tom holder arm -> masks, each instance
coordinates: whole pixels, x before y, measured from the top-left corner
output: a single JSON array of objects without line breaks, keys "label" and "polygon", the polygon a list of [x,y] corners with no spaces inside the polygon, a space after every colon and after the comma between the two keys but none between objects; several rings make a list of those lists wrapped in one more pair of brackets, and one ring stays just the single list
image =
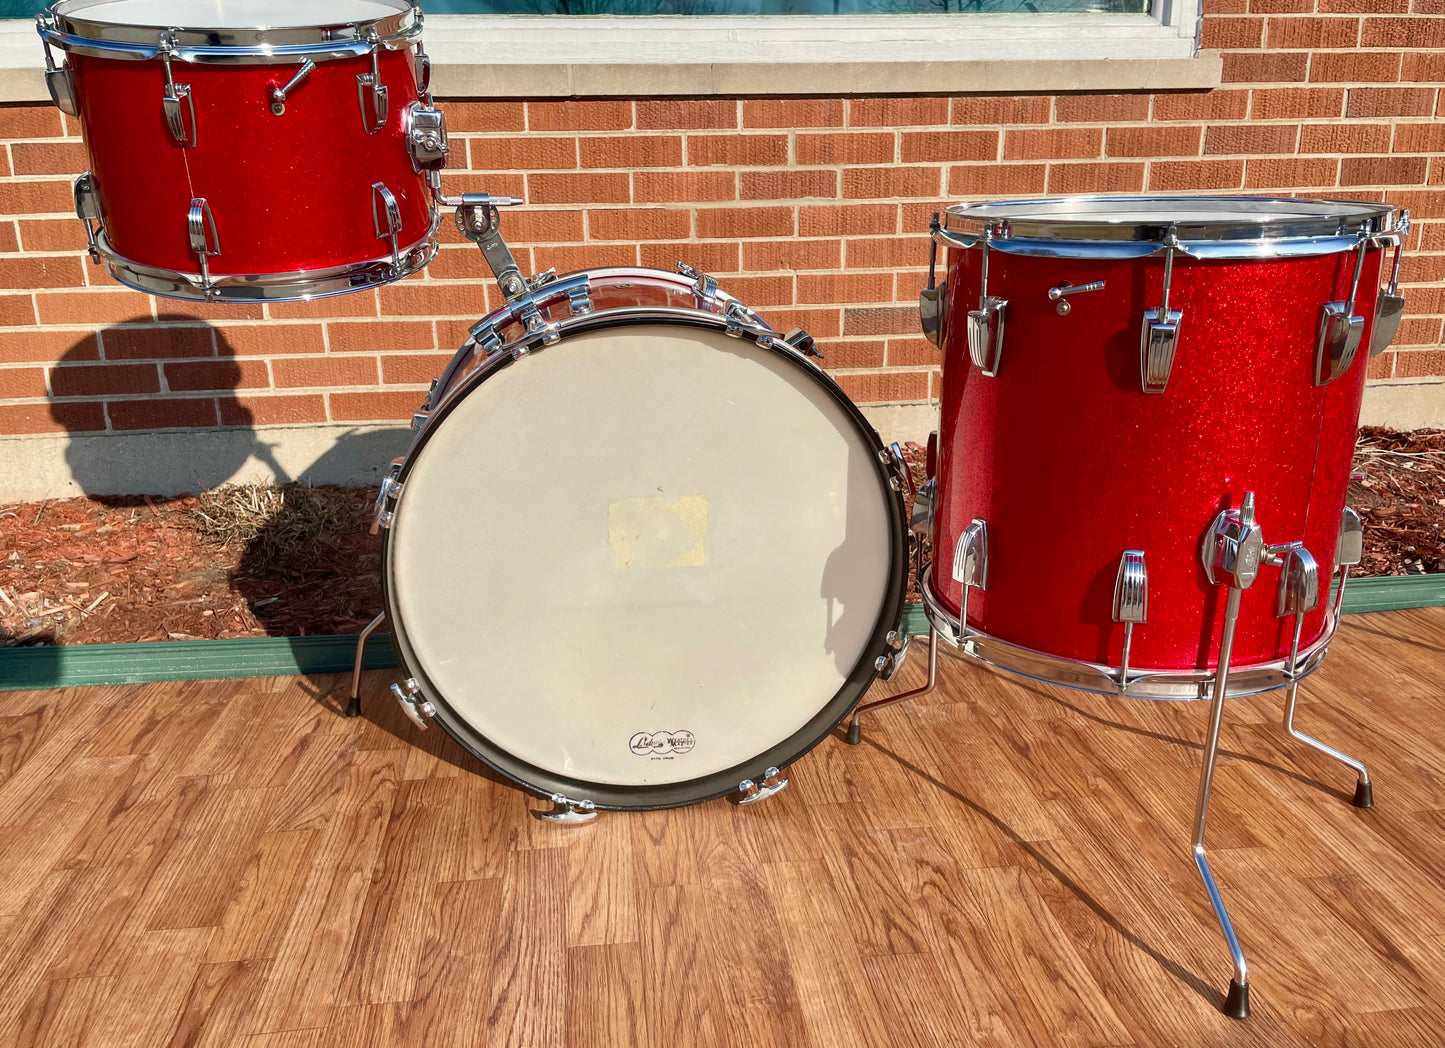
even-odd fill
[{"label": "tom holder arm", "polygon": [[508,300],[516,300],[526,295],[530,289],[500,231],[499,208],[524,204],[523,199],[479,193],[465,193],[458,196],[448,196],[441,193],[438,185],[433,183],[433,194],[438,205],[455,208],[455,222],[460,234],[479,247],[501,290]]}]

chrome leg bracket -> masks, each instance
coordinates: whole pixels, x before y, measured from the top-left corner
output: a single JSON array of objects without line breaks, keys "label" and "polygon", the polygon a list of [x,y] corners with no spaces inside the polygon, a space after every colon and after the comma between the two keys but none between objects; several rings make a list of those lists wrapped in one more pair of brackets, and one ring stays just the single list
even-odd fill
[{"label": "chrome leg bracket", "polygon": [[784,790],[789,784],[789,780],[780,776],[780,770],[776,767],[771,767],[765,770],[761,784],[749,779],[739,782],[735,801],[739,805],[750,805],[769,798]]},{"label": "chrome leg bracket", "polygon": [[591,821],[596,818],[598,813],[593,802],[589,800],[577,800],[571,799],[560,793],[554,793],[549,798],[553,806],[550,810],[531,809],[533,816],[539,820],[562,824],[578,824]]},{"label": "chrome leg bracket", "polygon": [[360,681],[363,666],[365,646],[370,637],[386,619],[385,611],[377,615],[364,629],[358,637],[355,654],[348,705],[345,710],[345,717],[352,718],[359,716],[361,712]]},{"label": "chrome leg bracket", "polygon": [[854,710],[846,736],[846,742],[851,745],[861,744],[861,715],[866,712],[899,702],[925,695],[935,690],[937,682],[937,661],[939,641],[937,631],[930,625],[929,632],[928,675],[925,685],[898,694],[858,705]]}]

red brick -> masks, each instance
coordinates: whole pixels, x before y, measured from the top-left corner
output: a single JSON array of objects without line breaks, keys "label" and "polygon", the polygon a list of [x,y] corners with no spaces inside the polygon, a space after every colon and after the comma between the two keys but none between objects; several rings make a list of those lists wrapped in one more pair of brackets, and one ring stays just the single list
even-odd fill
[{"label": "red brick", "polygon": [[571,203],[628,203],[630,196],[629,176],[624,172],[608,173],[550,174],[527,174],[527,198],[529,204]]},{"label": "red brick", "polygon": [[377,392],[361,392],[331,393],[327,395],[331,418],[335,421],[379,421],[408,420],[421,403],[417,393],[408,391],[381,391]]},{"label": "red brick", "polygon": [[1445,18],[1401,17],[1368,17],[1363,20],[1360,46],[1368,48],[1391,48],[1407,50],[1445,48]]},{"label": "red brick", "polygon": [[1393,152],[1398,153],[1445,153],[1445,124],[1434,122],[1417,124],[1397,123],[1394,128],[1394,139]]},{"label": "red brick", "polygon": [[1248,124],[1244,125],[1211,125],[1205,133],[1204,154],[1266,154],[1295,152],[1299,135],[1299,125],[1277,124]]},{"label": "red brick", "polygon": [[385,354],[380,358],[382,382],[389,385],[424,385],[440,375],[452,360],[453,354],[417,353],[413,354]]},{"label": "red brick", "polygon": [[[136,292],[96,288],[88,291],[42,293],[35,295],[40,324],[93,324],[97,325],[151,319],[149,297]],[[29,321],[15,321],[22,324]]]},{"label": "red brick", "polygon": [[[1057,96],[1055,100],[1055,119],[1061,123],[1075,122],[1108,123],[1146,120],[1148,116],[1150,100],[1149,94],[1066,94]],[[1209,47],[1226,45],[1205,44]],[[1259,22],[1262,28],[1262,20],[1249,20]]]},{"label": "red brick", "polygon": [[1434,377],[1445,375],[1445,352],[1434,350],[1414,350],[1396,353],[1396,365],[1393,377],[1400,378],[1423,377]]},{"label": "red brick", "polygon": [[670,129],[681,130],[704,129],[734,129],[738,127],[738,103],[732,99],[720,100],[650,100],[637,102],[637,128],[642,129]]},{"label": "red brick", "polygon": [[633,127],[633,105],[627,101],[575,101],[545,102],[533,101],[527,103],[528,129],[534,131],[590,131],[623,130]]},{"label": "red brick", "polygon": [[28,295],[0,295],[0,324],[7,326],[32,325],[36,323],[36,311],[32,297]]},{"label": "red brick", "polygon": [[787,331],[798,326],[817,338],[829,338],[839,336],[841,328],[839,309],[815,309],[795,308],[793,309],[770,309],[765,319],[779,331]]},{"label": "red brick", "polygon": [[1307,52],[1272,51],[1268,52],[1226,52],[1223,56],[1223,65],[1221,77],[1223,83],[1268,83],[1305,81],[1310,57]]},{"label": "red brick", "polygon": [[11,143],[11,154],[15,174],[20,176],[31,175],[77,175],[87,169],[88,161],[84,144],[68,142],[18,143]]},{"label": "red brick", "polygon": [[724,165],[733,166],[781,165],[787,162],[788,140],[786,135],[758,134],[740,135],[687,135],[687,163],[699,167]]},{"label": "red brick", "polygon": [[63,431],[73,433],[103,431],[106,427],[102,404],[98,402],[50,402],[46,403],[0,406],[0,435],[21,435]]},{"label": "red brick", "polygon": [[742,238],[768,236],[793,236],[795,231],[794,210],[789,207],[756,207],[698,209],[696,213],[697,234],[699,238],[729,237]]},{"label": "red brick", "polygon": [[474,140],[472,146],[478,167],[494,170],[516,169],[524,170],[574,169],[578,167],[577,153],[578,143],[575,137],[540,137],[503,136]]},{"label": "red brick", "polygon": [[890,301],[893,295],[893,273],[832,273],[799,276],[797,292],[800,301],[813,305],[840,303],[876,303]]},{"label": "red brick", "polygon": [[227,343],[236,355],[246,355],[320,353],[324,351],[323,328],[318,324],[270,324],[251,326],[232,326],[217,330],[218,343]]},{"label": "red brick", "polygon": [[900,229],[906,234],[926,235],[934,214],[942,211],[952,201],[930,201],[926,202],[905,202],[899,205],[900,217]]},{"label": "red brick", "polygon": [[525,111],[523,102],[485,102],[449,100],[443,104],[449,134],[476,132],[520,132],[526,129]]},{"label": "red brick", "polygon": [[796,136],[796,163],[800,165],[829,164],[866,164],[895,162],[896,150],[896,134],[886,133],[800,134]]},{"label": "red brick", "polygon": [[1211,17],[1207,13],[1203,20],[1200,46],[1204,48],[1259,48],[1263,46],[1265,19],[1261,17]]},{"label": "red brick", "polygon": [[1437,283],[1445,279],[1445,255],[1406,254],[1402,260],[1401,269],[1401,282],[1406,283]]},{"label": "red brick", "polygon": [[620,137],[585,137],[579,140],[583,168],[610,168],[631,169],[681,166],[682,161],[682,137],[675,135],[632,135]]},{"label": "red brick", "polygon": [[490,279],[492,274],[484,259],[473,245],[466,248],[458,247],[448,247],[441,249],[427,267],[426,276],[433,280],[458,280],[463,279],[481,281]]},{"label": "red brick", "polygon": [[1429,116],[1433,112],[1436,92],[1433,88],[1354,88],[1349,90],[1345,116],[1354,117],[1407,116]]},{"label": "red brick", "polygon": [[799,208],[799,234],[803,236],[841,236],[894,233],[898,227],[898,214],[896,204],[865,204],[861,205],[806,206]]},{"label": "red brick", "polygon": [[1245,188],[1297,189],[1327,188],[1336,185],[1339,162],[1332,158],[1291,158],[1287,159],[1251,159],[1246,162]]},{"label": "red brick", "polygon": [[99,344],[96,334],[91,332],[44,330],[30,330],[21,332],[0,332],[0,363],[99,360]]},{"label": "red brick", "polygon": [[1441,342],[1442,317],[1407,317],[1402,322],[1393,343],[1398,346],[1421,345],[1437,345]]},{"label": "red brick", "polygon": [[901,158],[904,163],[939,163],[947,161],[991,161],[997,158],[999,143],[999,133],[995,131],[930,131],[926,132],[906,132],[901,135]]},{"label": "red brick", "polygon": [[[579,209],[544,209],[528,207],[509,209],[503,213],[502,223],[506,238],[512,245],[580,240],[583,235],[583,211]],[[453,242],[465,245],[471,252],[480,256],[480,252],[474,244],[459,237]],[[447,221],[442,223],[442,229],[454,228],[454,223]]]},{"label": "red brick", "polygon": [[0,214],[25,216],[41,214],[62,213],[74,214],[74,198],[70,181],[27,181],[0,183]]},{"label": "red brick", "polygon": [[216,353],[215,329],[208,326],[170,327],[108,327],[100,334],[105,358],[110,360],[213,357]]},{"label": "red brick", "polygon": [[326,421],[325,400],[321,394],[286,395],[234,397],[218,397],[221,426],[299,425]]},{"label": "red brick", "polygon": [[356,386],[376,385],[379,380],[378,362],[375,356],[341,356],[327,354],[321,357],[282,358],[272,360],[271,366],[277,388]]},{"label": "red brick", "polygon": [[1079,158],[1097,158],[1102,151],[1103,131],[1097,128],[1054,128],[1045,130],[1009,130],[1004,137],[1004,160],[1025,160]]},{"label": "red brick", "polygon": [[[523,197],[527,194],[524,174],[516,172],[480,171],[482,172],[455,173],[445,172],[442,176],[442,188],[444,193],[451,195],[474,192],[503,196]],[[556,175],[543,177],[563,178],[580,176]]]},{"label": "red brick", "polygon": [[894,269],[926,262],[929,254],[929,242],[926,236],[895,236],[883,238],[850,239],[845,242],[846,264],[850,270],[879,268]]},{"label": "red brick", "polygon": [[745,171],[740,173],[741,199],[774,200],[795,200],[805,198],[838,198],[839,174],[833,170],[807,170],[791,169],[780,171]]},{"label": "red brick", "polygon": [[841,99],[752,99],[743,101],[743,128],[775,128],[790,129],[806,127],[841,127],[844,119],[844,107]]},{"label": "red brick", "polygon": [[1414,223],[1413,227],[1417,235],[1414,247],[1419,250],[1439,251],[1445,249],[1445,223],[1422,223]]},{"label": "red brick", "polygon": [[[473,284],[426,284],[412,281],[390,285],[380,289],[380,307],[383,316],[419,317],[424,316],[479,316],[482,312],[481,288]],[[299,352],[294,349],[286,349],[278,347],[268,352],[287,353]],[[320,330],[319,325],[315,330],[319,342]]]},{"label": "red brick", "polygon": [[1145,165],[1141,163],[1058,163],[1049,165],[1047,192],[1051,194],[1138,192],[1144,188]]},{"label": "red brick", "polygon": [[886,97],[882,98],[851,99],[848,103],[848,125],[855,127],[885,127],[890,128],[947,124],[949,120],[949,102],[947,98]]},{"label": "red brick", "polygon": [[1405,13],[1413,10],[1416,13],[1439,13],[1426,10],[1430,4],[1429,0],[1403,0],[1318,0],[1318,10],[1322,13],[1357,14],[1378,14]]},{"label": "red brick", "polygon": [[834,375],[835,381],[856,403],[874,403],[919,401],[928,398],[928,373],[921,371],[880,372]]},{"label": "red brick", "polygon": [[1252,14],[1275,14],[1308,13],[1313,12],[1315,8],[1315,0],[1248,0],[1248,11]]},{"label": "red brick", "polygon": [[[375,290],[368,289],[339,295],[332,295],[308,301],[278,302],[268,302],[266,316],[270,319],[324,319],[340,317],[375,317],[377,313],[377,298]],[[443,233],[449,228],[456,229],[453,222],[444,222],[441,227]],[[508,216],[509,230],[516,217],[514,212]]]},{"label": "red brick", "polygon": [[954,196],[973,197],[1040,193],[1045,191],[1046,164],[995,164],[954,166],[949,171],[948,193]]},{"label": "red brick", "polygon": [[919,197],[938,198],[942,192],[941,168],[933,166],[923,167],[889,167],[849,168],[843,170],[843,196],[848,199],[881,199],[903,197]]},{"label": "red brick", "polygon": [[1393,377],[1395,358],[1395,352],[1386,352],[1370,358],[1367,367],[1367,380],[1370,380]]},{"label": "red brick", "polygon": [[828,340],[816,346],[822,356],[820,363],[827,369],[850,368],[873,368],[883,366],[885,361],[885,343],[880,340]]},{"label": "red brick", "polygon": [[1275,119],[1339,117],[1343,110],[1345,90],[1337,88],[1276,88],[1272,89],[1257,89],[1252,92],[1251,107],[1251,117],[1256,120]]},{"label": "red brick", "polygon": [[1381,124],[1360,124],[1329,123],[1325,124],[1305,124],[1301,128],[1298,152],[1302,154],[1330,154],[1382,152],[1388,148],[1390,133],[1390,126]]},{"label": "red brick", "polygon": [[742,243],[742,270],[749,272],[763,272],[775,270],[827,270],[840,268],[842,264],[842,242],[836,239],[819,240],[758,241]]},{"label": "red brick", "polygon": [[[238,360],[228,359],[166,363],[163,368],[168,386],[172,392],[266,388],[270,385],[266,362],[262,360]],[[105,392],[121,392],[115,390]]]},{"label": "red brick", "polygon": [[1153,116],[1156,121],[1209,121],[1243,119],[1248,111],[1249,91],[1219,89],[1203,93],[1158,94],[1154,97]]},{"label": "red brick", "polygon": [[1322,52],[1312,55],[1309,79],[1314,82],[1393,82],[1398,81],[1401,67],[1401,55],[1397,53],[1377,52]]},{"label": "red brick", "polygon": [[[18,223],[11,221],[0,221],[0,251],[13,252],[21,250],[16,229]],[[81,237],[82,247],[85,239]]]},{"label": "red brick", "polygon": [[430,321],[385,321],[373,320],[359,323],[331,323],[326,326],[328,350],[332,353],[345,353],[384,352],[408,350],[430,350],[435,348],[433,325]]},{"label": "red brick", "polygon": [[[1348,17],[1320,17],[1308,15],[1301,17],[1273,17],[1268,20],[1267,45],[1272,48],[1293,48],[1310,49],[1355,47],[1358,41],[1361,19]],[[1353,4],[1359,0],[1349,0]]]},{"label": "red brick", "polygon": [[1400,80],[1407,82],[1445,82],[1445,53],[1435,52],[1406,51],[1403,55]]},{"label": "red brick", "polygon": [[[199,321],[209,323],[219,320],[260,320],[264,316],[261,302],[215,303],[158,298],[155,302],[157,310],[156,323],[192,323]],[[132,323],[144,323],[151,318],[142,317],[133,319]]]},{"label": "red brick", "polygon": [[44,398],[47,394],[44,369],[37,367],[0,367],[0,399]]},{"label": "red brick", "polygon": [[107,402],[107,411],[113,430],[132,430],[209,427],[218,425],[215,397],[203,398],[173,398]]},{"label": "red brick", "polygon": [[83,271],[80,259],[73,256],[31,256],[23,258],[0,258],[0,288],[40,288],[79,287],[83,285]]},{"label": "red brick", "polygon": [[1199,154],[1203,129],[1196,127],[1154,127],[1112,127],[1108,129],[1105,144],[1106,155],[1113,157],[1135,157],[1150,158],[1168,156],[1193,156]]},{"label": "red brick", "polygon": [[634,203],[701,202],[732,200],[737,198],[737,175],[730,171],[653,172],[637,171],[632,177]]},{"label": "red brick", "polygon": [[[684,244],[672,243],[639,244],[640,265],[672,270],[678,261],[684,262],[696,269],[712,274],[726,274],[740,272],[743,267],[739,267],[739,245],[734,241],[704,242],[693,241]],[[782,267],[749,267],[744,268],[751,270]]]},{"label": "red brick", "polygon": [[1363,186],[1412,185],[1424,183],[1429,158],[1423,157],[1359,157],[1343,159],[1340,163],[1339,186]]},{"label": "red brick", "polygon": [[614,210],[592,210],[588,212],[588,231],[590,240],[673,240],[688,238],[691,230],[691,211],[684,209],[638,208]]},{"label": "red brick", "polygon": [[1240,160],[1194,160],[1184,161],[1156,162],[1150,165],[1148,176],[1148,190],[1158,192],[1184,192],[1217,189],[1239,189],[1244,171],[1244,162]]},{"label": "red brick", "polygon": [[63,131],[59,111],[49,102],[42,105],[26,104],[0,107],[0,139],[8,140],[62,136]]},{"label": "red brick", "polygon": [[86,249],[87,239],[82,223],[73,217],[64,219],[23,221],[18,222],[24,251],[77,251]]},{"label": "red brick", "polygon": [[631,244],[589,244],[536,248],[534,268],[539,272],[553,267],[560,273],[611,266],[638,266],[638,246]]},{"label": "red brick", "polygon": [[773,274],[764,276],[737,276],[728,278],[724,289],[752,307],[757,308],[794,305],[793,276]]},{"label": "red brick", "polygon": [[[1409,11],[1417,15],[1425,14],[1432,15],[1445,14],[1445,0],[1407,0]],[[1404,2],[1404,0],[1395,0],[1395,2]],[[1390,8],[1393,13],[1395,8]]]},{"label": "red brick", "polygon": [[891,338],[887,340],[886,358],[888,366],[936,366],[942,363],[940,349],[922,336],[914,338]]},{"label": "red brick", "polygon": [[858,307],[844,309],[844,336],[865,336],[900,334],[915,334],[919,331],[918,310],[916,306]]},{"label": "red brick", "polygon": [[52,369],[51,383],[54,396],[59,397],[157,393],[160,389],[158,369],[155,364],[83,364],[73,366],[63,365]]},{"label": "red brick", "polygon": [[1410,209],[1414,218],[1423,219],[1445,217],[1445,191],[1437,190],[1418,190],[1414,191],[1398,190],[1391,193],[1391,202],[1397,207]]},{"label": "red brick", "polygon": [[1051,100],[1048,96],[1030,95],[1017,97],[1000,96],[961,97],[952,99],[950,120],[953,124],[980,125],[1044,124],[1050,120]]}]

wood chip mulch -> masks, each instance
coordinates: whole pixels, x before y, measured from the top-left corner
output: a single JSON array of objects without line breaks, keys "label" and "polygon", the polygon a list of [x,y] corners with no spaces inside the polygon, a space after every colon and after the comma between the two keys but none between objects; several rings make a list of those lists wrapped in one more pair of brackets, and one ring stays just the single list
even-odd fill
[{"label": "wood chip mulch", "polygon": [[[84,498],[0,505],[0,646],[100,643],[246,637],[355,634],[379,611],[380,540],[369,534],[374,489],[289,484],[279,487],[241,487],[176,498]],[[1354,469],[1365,476],[1350,485],[1349,501],[1364,518],[1366,546],[1359,576],[1445,573],[1445,431],[1396,432],[1368,427],[1362,431]],[[904,452],[917,482],[924,480],[924,448],[910,443]],[[909,600],[919,599],[911,582]]]}]

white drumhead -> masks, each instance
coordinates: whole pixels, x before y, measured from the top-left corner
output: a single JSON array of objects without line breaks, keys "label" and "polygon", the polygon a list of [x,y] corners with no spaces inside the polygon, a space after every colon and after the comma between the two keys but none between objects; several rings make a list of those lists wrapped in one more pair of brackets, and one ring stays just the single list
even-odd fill
[{"label": "white drumhead", "polygon": [[890,577],[890,501],[867,438],[805,366],[713,329],[671,324],[631,324],[595,329],[523,358],[480,384],[440,421],[409,467],[388,545],[390,604],[415,661],[455,714],[502,751],[552,774],[597,783],[640,786],[681,782],[734,767],[790,737],[826,706],[861,660],[884,607]]},{"label": "white drumhead", "polygon": [[92,0],[71,0],[57,6],[56,10],[66,16],[104,24],[217,29],[289,28],[365,23],[393,16],[409,9],[404,0]]}]

